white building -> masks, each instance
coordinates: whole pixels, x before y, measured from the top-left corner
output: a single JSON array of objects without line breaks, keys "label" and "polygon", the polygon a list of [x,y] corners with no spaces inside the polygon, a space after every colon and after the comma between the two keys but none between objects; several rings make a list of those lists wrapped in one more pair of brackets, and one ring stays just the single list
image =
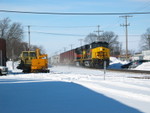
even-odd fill
[{"label": "white building", "polygon": [[50,60],[50,64],[53,65],[58,65],[60,61],[60,56],[59,55],[55,55],[51,57]]},{"label": "white building", "polygon": [[137,60],[143,60],[143,56],[144,58],[143,54],[139,53],[140,54],[136,54],[133,56],[131,58],[132,61]]},{"label": "white building", "polygon": [[143,59],[146,60],[150,60],[150,50],[144,50],[146,51],[142,51]]},{"label": "white building", "polygon": [[142,51],[142,53],[136,54],[130,59],[135,60],[150,60],[150,50],[144,50],[146,51]]}]

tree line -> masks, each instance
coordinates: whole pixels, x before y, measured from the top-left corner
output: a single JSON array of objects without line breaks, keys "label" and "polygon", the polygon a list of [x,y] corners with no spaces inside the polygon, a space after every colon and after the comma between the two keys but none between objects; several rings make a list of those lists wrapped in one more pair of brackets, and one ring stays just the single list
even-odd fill
[{"label": "tree line", "polygon": [[109,43],[110,52],[111,56],[116,56],[121,54],[122,49],[122,45],[118,40],[118,34],[117,36],[114,32],[110,31],[105,31],[107,32],[104,32],[100,35],[98,36],[97,34],[93,33],[91,33],[85,37],[84,42],[87,44],[97,41],[104,41],[108,43]]},{"label": "tree line", "polygon": [[[114,56],[125,55],[125,51],[126,50],[122,49],[122,43],[118,41],[118,34],[117,36],[114,32],[110,31],[105,31],[107,32],[103,32],[100,36],[96,35],[98,34],[92,33],[89,34],[85,37],[84,42],[87,44],[97,41],[105,41],[109,43],[110,53],[111,56]],[[148,28],[145,33],[141,35],[141,39],[139,47],[140,47],[139,49],[139,53],[140,52],[144,50],[150,50],[150,28]],[[135,51],[133,50],[128,50],[128,54],[133,55]]]},{"label": "tree line", "polygon": [[[28,47],[28,43],[23,41],[24,34],[24,30],[22,24],[17,22],[13,22],[8,18],[3,18],[5,19],[0,19],[0,38],[4,38],[6,40],[7,50],[6,52],[7,56],[8,59],[12,59],[14,60],[18,58],[22,51],[25,51],[29,49]],[[110,53],[113,56],[122,55],[120,54],[125,54],[125,50],[122,49],[122,42],[121,44],[118,40],[118,35],[111,31],[107,31],[98,36],[97,34],[93,33],[88,34],[85,38],[84,41],[86,44],[91,43],[95,41],[105,41],[109,43]],[[145,33],[141,35],[140,48],[141,52],[143,50],[150,50],[150,28],[148,28]],[[30,48],[30,50],[35,50],[36,48],[40,48],[44,53],[44,50],[42,46],[31,45]],[[130,54],[134,51],[130,50],[129,51]]]},{"label": "tree line", "polygon": [[[13,22],[8,18],[3,18],[5,19],[0,19],[0,38],[4,38],[6,41],[6,51],[7,57],[8,59],[17,60],[22,51],[26,51],[30,48],[28,48],[28,43],[24,42],[23,40],[24,34],[24,30],[22,24],[17,22]],[[40,47],[39,47],[35,45],[31,45],[30,50],[35,50],[35,48],[41,48],[43,50],[42,46]]]}]

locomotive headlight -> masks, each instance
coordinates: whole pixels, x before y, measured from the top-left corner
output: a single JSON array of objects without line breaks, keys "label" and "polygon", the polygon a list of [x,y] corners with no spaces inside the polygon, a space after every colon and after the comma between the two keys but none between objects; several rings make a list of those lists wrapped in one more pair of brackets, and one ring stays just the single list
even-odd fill
[{"label": "locomotive headlight", "polygon": [[100,51],[103,51],[103,48],[100,48]]}]

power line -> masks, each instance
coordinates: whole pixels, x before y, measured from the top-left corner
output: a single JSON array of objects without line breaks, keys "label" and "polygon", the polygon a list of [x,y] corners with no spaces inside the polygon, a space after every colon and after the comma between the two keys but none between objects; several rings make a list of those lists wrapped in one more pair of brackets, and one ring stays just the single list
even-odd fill
[{"label": "power line", "polygon": [[[58,35],[62,36],[60,35],[69,36],[86,36],[88,35],[78,34],[70,34],[56,33],[45,32],[41,31],[43,32],[39,31],[31,31],[30,32],[34,33],[47,34],[54,35]],[[142,35],[139,34],[131,34],[127,36],[138,37]],[[126,36],[127,35],[122,34],[117,36],[122,37]],[[26,32],[28,32],[27,30]],[[25,33],[25,32],[24,31],[24,33]],[[148,35],[147,34],[147,36],[148,36]]]},{"label": "power line", "polygon": [[138,11],[143,10],[149,7],[150,5],[150,1],[146,1],[144,5],[141,7],[140,7],[137,9],[135,10]]},{"label": "power line", "polygon": [[[86,36],[88,35],[80,34],[70,34],[56,33],[45,32],[41,31],[43,32],[39,31],[31,31],[30,32],[35,33],[47,34],[54,35],[60,35],[73,36]],[[141,36],[141,34],[130,34],[127,36],[133,36],[134,37]],[[121,34],[117,36],[122,37],[126,36],[127,35]],[[30,31],[25,31],[24,33],[27,32],[27,33]],[[148,36],[148,35],[147,34],[147,36]]]},{"label": "power line", "polygon": [[45,15],[86,15],[84,16],[89,15],[89,16],[92,15],[134,15],[132,14],[137,15],[150,14],[150,12],[122,12],[118,13],[120,12],[108,13],[110,12],[106,13],[92,12],[93,13],[82,12],[84,13],[72,12],[73,13],[67,12],[38,12],[24,11],[9,10],[0,10],[0,12],[13,13],[18,13],[33,14],[38,14],[42,15],[40,14]]},{"label": "power line", "polygon": [[87,36],[85,35],[73,34],[68,34],[56,33],[43,32],[37,31],[30,31],[33,33],[39,33],[44,34],[57,35],[70,36]]},{"label": "power line", "polygon": [[[141,36],[140,34],[131,34],[127,36],[134,36],[134,37]],[[117,35],[120,36],[125,36],[127,35]]]},{"label": "power line", "polygon": [[[89,28],[93,27],[93,28],[97,26],[46,26],[34,25],[29,25],[32,27],[41,27],[54,28]],[[25,27],[28,27],[28,25],[25,25]]]}]

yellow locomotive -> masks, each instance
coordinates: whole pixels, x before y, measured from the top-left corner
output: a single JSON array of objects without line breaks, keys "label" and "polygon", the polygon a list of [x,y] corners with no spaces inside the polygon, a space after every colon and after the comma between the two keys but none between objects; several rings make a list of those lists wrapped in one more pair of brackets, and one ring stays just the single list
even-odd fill
[{"label": "yellow locomotive", "polygon": [[103,42],[102,41],[98,42],[94,42],[90,44],[75,49],[75,59],[76,65],[80,65],[88,67],[103,68],[104,64],[104,62],[106,62],[106,66],[108,66],[109,65],[110,51],[108,47],[108,43],[107,42]]},{"label": "yellow locomotive", "polygon": [[98,41],[100,42],[93,42],[93,43],[82,46],[75,49],[73,49],[69,51],[64,52],[60,54],[60,64],[64,65],[68,64],[66,65],[71,65],[76,64],[78,66],[83,66],[97,68],[103,68],[104,66],[104,62],[106,62],[106,66],[109,66],[110,52],[109,45],[108,43],[103,41]]}]

